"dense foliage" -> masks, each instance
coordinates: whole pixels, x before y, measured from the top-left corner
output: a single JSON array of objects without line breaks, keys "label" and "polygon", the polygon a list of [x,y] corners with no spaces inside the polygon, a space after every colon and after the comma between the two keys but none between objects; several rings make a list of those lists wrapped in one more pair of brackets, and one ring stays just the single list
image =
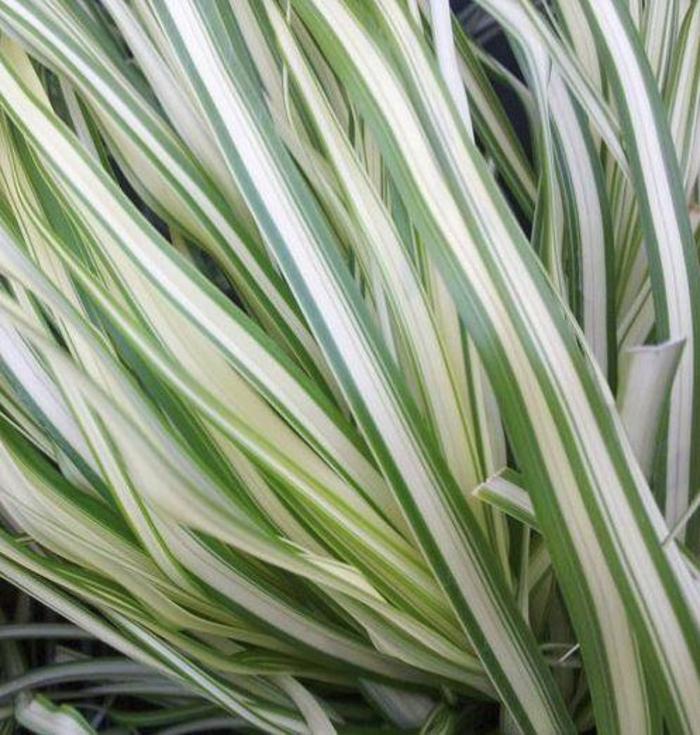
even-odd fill
[{"label": "dense foliage", "polygon": [[[3,728],[53,734],[248,731],[276,733],[569,733],[580,731],[627,734],[700,733],[700,437],[700,2],[693,0],[479,0],[460,27],[442,0],[0,0],[0,575],[13,587],[0,602],[0,719]],[[511,47],[518,69],[507,68],[482,45],[496,34]],[[516,135],[514,115],[529,121]]]}]

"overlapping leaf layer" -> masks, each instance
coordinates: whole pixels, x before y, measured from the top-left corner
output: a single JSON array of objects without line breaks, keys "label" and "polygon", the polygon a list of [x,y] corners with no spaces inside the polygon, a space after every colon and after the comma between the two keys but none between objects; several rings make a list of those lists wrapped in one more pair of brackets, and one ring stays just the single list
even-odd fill
[{"label": "overlapping leaf layer", "polygon": [[[0,0],[0,574],[20,592],[0,631],[0,719],[38,733],[262,731],[272,733],[571,733],[700,733],[700,494],[700,4],[695,0],[478,0],[462,29],[443,0]],[[495,34],[514,53],[509,69],[482,44]],[[516,108],[529,122],[517,135],[511,112]]]}]

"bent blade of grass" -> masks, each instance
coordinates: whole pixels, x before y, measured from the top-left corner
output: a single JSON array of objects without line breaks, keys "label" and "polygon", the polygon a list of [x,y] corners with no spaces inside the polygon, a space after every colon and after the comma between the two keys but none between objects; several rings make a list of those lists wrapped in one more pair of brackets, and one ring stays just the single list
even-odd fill
[{"label": "bent blade of grass", "polygon": [[692,448],[700,439],[700,390],[697,383],[700,370],[700,267],[691,231],[684,191],[667,119],[664,114],[662,100],[626,11],[609,0],[601,3],[586,3],[586,10],[602,54],[613,64],[611,77],[627,140],[633,179],[642,219],[653,294],[657,340],[687,340],[673,385],[666,431],[667,445],[664,463],[665,508],[667,521],[672,525],[687,506],[700,480],[700,462]]},{"label": "bent blade of grass", "polygon": [[236,695],[230,686],[225,686],[199,668],[193,665],[172,649],[157,641],[155,637],[122,617],[117,620],[122,630],[112,625],[77,601],[48,583],[35,571],[30,571],[23,564],[22,550],[12,547],[3,537],[0,541],[0,568],[4,576],[36,598],[49,605],[77,625],[93,632],[97,637],[123,652],[134,661],[139,661],[190,687],[197,689],[207,698],[223,706],[226,710],[244,717],[247,721],[262,727],[271,732],[284,733],[290,731],[279,728],[272,713],[272,717],[266,716],[265,712],[256,712],[249,699]]}]

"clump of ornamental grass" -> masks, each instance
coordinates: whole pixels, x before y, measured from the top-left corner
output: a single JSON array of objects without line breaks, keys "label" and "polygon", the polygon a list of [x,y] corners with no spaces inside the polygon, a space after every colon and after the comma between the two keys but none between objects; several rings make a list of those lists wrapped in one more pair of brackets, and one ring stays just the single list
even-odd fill
[{"label": "clump of ornamental grass", "polygon": [[[700,523],[695,511],[700,483],[700,278],[698,235],[700,152],[700,4],[695,0],[480,0],[464,32],[441,0],[0,0],[0,573],[19,593],[7,596],[1,633],[0,717],[38,733],[259,731],[271,733],[574,733],[700,733]],[[479,43],[485,24],[511,46],[518,70],[508,69]],[[529,119],[516,129],[502,90]]]}]

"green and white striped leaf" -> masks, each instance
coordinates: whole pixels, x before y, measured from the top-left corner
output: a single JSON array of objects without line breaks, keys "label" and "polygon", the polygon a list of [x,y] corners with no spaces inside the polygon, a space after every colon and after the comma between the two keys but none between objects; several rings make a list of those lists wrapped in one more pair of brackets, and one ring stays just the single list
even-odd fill
[{"label": "green and white striped leaf", "polygon": [[426,732],[469,732],[498,713],[503,732],[691,733],[700,729],[700,590],[695,556],[700,520],[697,471],[699,296],[697,204],[700,199],[698,2],[479,0],[464,15],[466,33],[443,0],[0,0],[0,576],[16,587],[0,632],[0,721],[40,732],[227,729],[287,733],[378,731],[409,727]]},{"label": "green and white striped leaf", "polygon": [[[586,541],[597,536],[592,528],[586,532],[579,528],[579,536],[553,548],[556,553],[562,552],[561,563],[571,564],[574,558],[568,555],[579,545],[579,552],[598,554],[598,561],[581,571],[590,574],[591,593],[597,589],[599,612],[615,596],[623,577],[631,584],[625,602],[634,613],[631,617],[642,625],[636,629],[644,636],[650,628],[663,637],[669,634],[668,619],[659,615],[657,595],[653,595],[655,611],[649,615],[651,608],[641,600],[652,591],[648,585],[651,575],[661,590],[669,581],[676,590],[668,600],[668,610],[677,609],[679,651],[689,652],[688,643],[694,636],[694,615],[684,602],[674,609],[670,599],[688,600],[692,595],[687,588],[687,574],[677,559],[670,559],[659,547],[662,524],[651,496],[642,479],[618,419],[610,409],[611,403],[595,372],[585,362],[562,313],[557,311],[534,262],[530,265],[526,249],[514,244],[520,242],[517,226],[510,222],[497,198],[490,198],[494,190],[483,167],[479,165],[460,133],[452,129],[448,137],[440,126],[450,125],[451,113],[435,111],[435,134],[442,134],[440,151],[444,155],[451,154],[449,173],[458,189],[461,203],[479,210],[480,239],[476,241],[461,223],[457,205],[451,211],[446,203],[454,201],[440,174],[430,177],[430,184],[426,184],[427,172],[433,168],[433,160],[424,145],[425,133],[415,128],[416,117],[408,108],[404,96],[392,87],[396,78],[387,73],[383,75],[380,92],[376,69],[384,64],[375,47],[358,31],[349,34],[346,28],[358,26],[335,4],[313,7],[325,20],[316,20],[310,12],[303,12],[307,22],[318,27],[319,40],[332,37],[338,50],[334,51],[329,43],[324,45],[325,52],[344,62],[348,80],[362,71],[362,99],[367,115],[383,127],[387,153],[411,147],[411,154],[397,158],[396,177],[400,176],[408,196],[411,186],[420,181],[420,202],[415,193],[411,200],[435,239],[440,227],[449,246],[435,254],[445,260],[445,274],[465,317],[472,320],[474,340],[481,345],[484,358],[493,355],[491,376],[498,385],[509,386],[510,402],[517,374],[518,391],[524,403],[518,410],[511,404],[506,418],[519,455],[530,460],[537,452],[538,462],[533,463],[530,486],[540,491],[533,499],[545,533],[548,522],[562,530],[560,513],[573,513],[580,519],[586,518],[598,528],[597,541],[592,544]],[[678,658],[666,659],[664,665],[689,713],[694,707],[690,690],[683,682],[697,679],[691,653],[681,673]],[[609,521],[611,512],[625,515],[631,523],[625,525],[624,557],[634,548],[637,561],[631,565],[618,556],[623,549],[613,541],[616,531]],[[635,644],[630,640],[628,623],[624,623],[615,639],[609,638],[606,648],[613,660],[620,655],[620,635],[629,642],[627,650],[632,660],[637,658]],[[630,698],[623,710],[626,718],[635,709],[642,719],[646,718],[643,689],[619,694]],[[623,685],[622,677],[605,675],[602,670],[596,674],[609,682],[601,692],[601,701],[611,704],[609,693],[617,685]],[[571,422],[571,438],[555,452],[550,438],[561,435],[561,421]],[[440,106],[440,96],[424,97],[423,115]],[[611,535],[604,557],[600,545],[600,521]],[[500,331],[508,346],[503,352],[494,353],[494,337]],[[641,573],[641,558],[646,559],[654,573],[629,576],[631,566]],[[591,633],[591,619],[597,616],[592,611],[581,619],[581,632]],[[628,659],[618,670],[626,672],[625,684],[632,682],[628,672],[640,669]],[[394,33],[400,21],[399,12],[388,1],[384,11],[395,20]],[[580,578],[571,594],[578,599],[578,612],[583,613]],[[611,633],[609,613],[605,615],[605,626],[596,629],[603,639]],[[546,436],[546,452],[540,453],[532,439]],[[525,297],[522,281],[526,272],[532,279],[532,288]],[[601,429],[594,426],[605,426],[606,443],[591,440]],[[547,385],[548,400],[533,390],[536,385]],[[561,408],[554,409],[550,399],[553,394],[561,395]],[[636,543],[630,545],[629,530],[636,527]],[[503,363],[516,361],[518,370],[505,369]],[[611,492],[611,477],[618,477],[617,490]],[[524,347],[522,339],[546,347]],[[572,490],[563,493],[567,473]],[[333,32],[334,27],[344,27],[343,38]],[[497,307],[507,295],[510,308]],[[600,509],[590,517],[593,498]],[[558,512],[552,513],[552,499],[557,497]],[[475,181],[482,181],[482,189],[475,195]],[[506,315],[518,312],[515,325]],[[529,326],[518,327],[528,313]],[[537,351],[537,360],[528,360],[533,349]],[[544,324],[551,320],[551,330],[545,334]],[[623,489],[626,484],[635,487],[633,494]],[[488,286],[496,272],[498,285]],[[477,247],[486,237],[490,247]],[[484,264],[484,257],[494,264],[487,270]],[[573,385],[578,386],[573,410]],[[380,109],[372,99],[385,100]],[[528,416],[533,423],[522,423],[523,416]],[[446,221],[454,229],[448,235]],[[579,475],[583,467],[587,467],[587,475]],[[664,645],[655,648],[663,656]],[[404,44],[402,59],[409,52]],[[387,127],[386,116],[390,116],[391,124]],[[574,439],[579,433],[586,440]],[[388,103],[389,89],[394,94]],[[512,305],[515,293],[518,306]],[[412,61],[419,64],[417,53]],[[649,514],[654,525],[649,525]]]}]

